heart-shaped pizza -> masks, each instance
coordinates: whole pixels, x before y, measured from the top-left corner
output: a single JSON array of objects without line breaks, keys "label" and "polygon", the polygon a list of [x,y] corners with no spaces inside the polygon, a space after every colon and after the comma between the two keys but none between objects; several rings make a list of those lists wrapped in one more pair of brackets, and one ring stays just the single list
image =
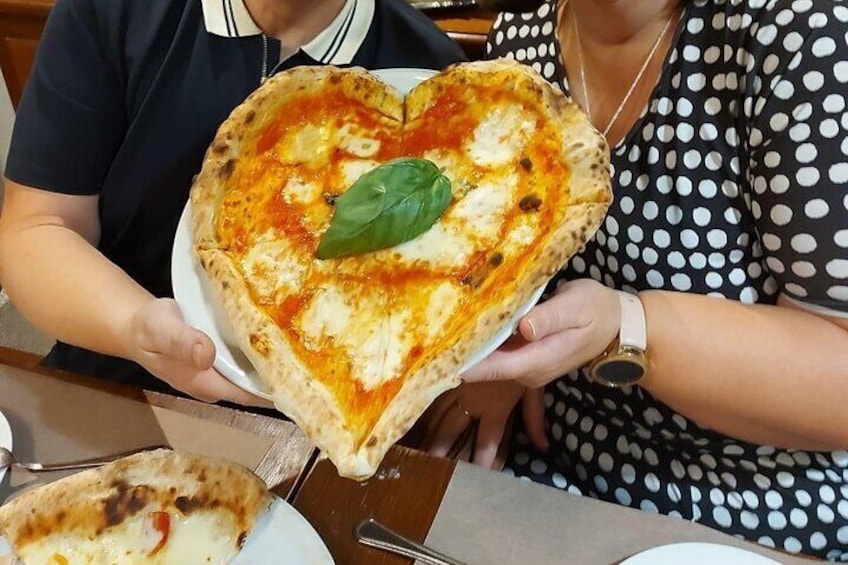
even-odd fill
[{"label": "heart-shaped pizza", "polygon": [[608,146],[577,106],[530,68],[505,60],[455,65],[416,86],[405,97],[364,70],[305,66],[273,76],[232,113],[215,136],[191,192],[194,247],[239,344],[271,392],[276,407],[296,422],[336,465],[340,474],[360,480],[372,476],[388,448],[401,437],[439,394],[457,385],[464,363],[590,238],[602,220],[611,199]]}]

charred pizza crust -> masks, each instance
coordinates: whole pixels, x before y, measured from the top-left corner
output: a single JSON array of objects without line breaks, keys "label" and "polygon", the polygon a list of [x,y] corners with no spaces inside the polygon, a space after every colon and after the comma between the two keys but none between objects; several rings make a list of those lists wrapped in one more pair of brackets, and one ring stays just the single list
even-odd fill
[{"label": "charred pizza crust", "polygon": [[170,512],[181,516],[209,512],[221,515],[236,528],[233,550],[237,551],[261,514],[271,505],[272,498],[264,483],[247,469],[228,461],[191,456],[162,449],[133,455],[102,467],[81,472],[25,493],[0,507],[0,531],[9,541],[18,555],[22,555],[30,545],[49,543],[52,536],[70,535],[78,539],[108,538],[112,529],[119,528],[129,519],[152,512]]},{"label": "charred pizza crust", "polygon": [[[472,354],[499,332],[504,322],[564,265],[570,256],[582,247],[600,225],[611,199],[608,149],[605,139],[594,129],[579,108],[554,89],[533,69],[505,60],[457,64],[413,89],[404,102],[395,91],[360,70],[341,70],[328,67],[296,69],[268,81],[227,119],[210,147],[201,172],[193,186],[191,199],[196,252],[241,347],[271,391],[276,407],[290,417],[330,457],[341,475],[362,480],[374,474],[385,453],[411,426],[437,396],[460,383],[459,372]],[[225,195],[228,180],[245,140],[255,136],[255,123],[284,106],[291,95],[311,87],[319,98],[326,83],[343,84],[362,102],[410,129],[439,99],[441,90],[460,86],[473,98],[476,89],[498,88],[533,104],[540,122],[556,124],[562,143],[555,158],[563,161],[571,172],[568,178],[556,181],[568,183],[569,202],[557,203],[552,220],[554,227],[534,249],[536,260],[510,280],[486,281],[493,297],[475,311],[475,319],[462,333],[425,364],[411,372],[366,437],[361,439],[345,427],[345,415],[330,390],[318,381],[294,353],[286,335],[251,296],[251,292],[231,254],[217,240],[215,229],[219,204]],[[434,123],[417,127],[437,127]]]}]

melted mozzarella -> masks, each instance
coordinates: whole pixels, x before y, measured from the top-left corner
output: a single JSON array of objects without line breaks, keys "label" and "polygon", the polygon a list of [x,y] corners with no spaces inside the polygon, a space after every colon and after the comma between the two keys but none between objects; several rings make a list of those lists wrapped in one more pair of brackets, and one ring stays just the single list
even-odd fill
[{"label": "melted mozzarella", "polygon": [[317,200],[322,197],[322,187],[316,183],[306,183],[301,179],[297,177],[291,177],[282,190],[283,198],[285,202],[290,203],[308,204]]},{"label": "melted mozzarella", "polygon": [[413,344],[403,337],[408,334],[406,325],[410,317],[406,311],[386,307],[386,297],[380,292],[370,296],[364,296],[360,292],[353,300],[353,294],[334,286],[325,286],[314,294],[308,306],[301,317],[299,326],[311,348],[320,350],[325,339],[331,339],[351,357],[351,377],[359,381],[365,390],[370,390],[401,375],[404,361]]},{"label": "melted mozzarella", "polygon": [[348,305],[342,290],[331,285],[320,289],[314,295],[308,307],[301,318],[301,328],[306,336],[317,342],[324,338],[336,338],[347,332],[351,326],[353,311]]},{"label": "melted mozzarella", "polygon": [[475,129],[473,139],[469,144],[467,149],[473,161],[480,166],[492,167],[502,165],[520,158],[525,143],[535,130],[536,123],[532,115],[524,111],[520,105],[513,104],[508,106],[499,106],[485,117]]},{"label": "melted mozzarella", "polygon": [[506,256],[511,257],[521,255],[528,247],[534,243],[540,231],[539,220],[537,214],[527,214],[519,217],[517,222],[506,235],[503,247],[503,252]]},{"label": "melted mozzarella", "polygon": [[374,156],[379,150],[381,145],[379,140],[371,138],[364,134],[361,129],[351,124],[345,124],[338,132],[338,147],[342,150],[355,156],[364,158]]},{"label": "melted mozzarella", "polygon": [[421,261],[442,268],[460,267],[465,265],[474,251],[473,244],[458,226],[444,221],[439,221],[428,230],[414,239],[392,248],[392,252],[397,253],[403,261],[410,263]]},{"label": "melted mozzarella", "polygon": [[427,301],[426,319],[427,323],[425,324],[428,332],[428,340],[432,341],[438,337],[449,321],[456,313],[456,308],[459,303],[461,295],[460,290],[455,286],[448,282],[444,282],[432,291]]},{"label": "melted mozzarella", "polygon": [[256,243],[242,259],[242,270],[252,287],[263,301],[273,301],[279,292],[288,293],[297,289],[303,282],[308,272],[309,262],[307,258],[301,257],[291,249],[285,240],[271,241],[265,235],[260,241]]},{"label": "melted mozzarella", "polygon": [[514,174],[494,182],[481,183],[478,188],[471,190],[460,200],[454,206],[444,220],[451,222],[457,222],[469,236],[478,238],[486,242],[490,242],[498,237],[508,211],[513,204],[515,187],[517,186],[517,178]]},{"label": "melted mozzarella", "polygon": [[340,192],[350,187],[359,177],[380,165],[380,162],[364,159],[362,160],[348,160],[342,163],[341,167],[344,186],[338,187]]},{"label": "melted mozzarella", "polygon": [[535,239],[538,228],[532,225],[529,223],[517,225],[509,234],[507,239],[509,243],[513,243],[517,246],[526,246],[532,243]]},{"label": "melted mozzarella", "polygon": [[138,515],[92,539],[71,533],[48,536],[39,542],[27,545],[17,550],[25,565],[53,565],[63,562],[55,556],[62,556],[69,565],[184,565],[194,563],[201,564],[222,565],[228,563],[237,553],[236,541],[233,536],[239,534],[230,523],[225,523],[210,513],[197,512],[186,516],[172,513],[168,540],[162,549],[154,555],[148,555],[160,538],[151,536],[146,515]]},{"label": "melted mozzarella", "polygon": [[377,315],[366,314],[367,320],[358,320],[357,327],[363,329],[359,332],[347,334],[343,339],[353,360],[352,376],[361,383],[365,390],[371,390],[400,376],[404,361],[412,346],[410,339],[403,338],[412,334],[405,327],[410,316],[407,311],[392,308],[380,310],[376,300],[370,312],[377,312]]},{"label": "melted mozzarella", "polygon": [[425,153],[422,158],[431,161],[440,169],[445,170],[447,175],[451,178],[452,183],[455,183],[454,176],[460,176],[468,167],[462,156],[452,152],[441,149],[433,149]]},{"label": "melted mozzarella", "polygon": [[318,162],[326,160],[329,154],[330,144],[330,129],[324,125],[306,124],[299,130],[284,137],[281,143],[277,144],[277,157],[283,164],[295,164],[309,162]]}]

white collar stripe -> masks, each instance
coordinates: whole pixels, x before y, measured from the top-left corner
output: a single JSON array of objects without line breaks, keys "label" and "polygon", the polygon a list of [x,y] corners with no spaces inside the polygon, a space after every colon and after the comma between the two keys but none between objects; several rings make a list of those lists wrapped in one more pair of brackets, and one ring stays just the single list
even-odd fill
[{"label": "white collar stripe", "polygon": [[[301,50],[317,61],[328,64],[349,64],[365,40],[371,25],[375,10],[375,0],[347,0],[343,8],[334,20],[308,44],[302,46]],[[261,35],[262,31],[253,20],[245,5],[243,0],[201,0],[206,31],[211,34],[231,38]]]},{"label": "white collar stripe", "polygon": [[244,4],[243,0],[201,0],[205,27],[207,32],[218,36],[232,38],[249,36],[261,34],[261,31],[252,19]]},{"label": "white collar stripe", "polygon": [[232,36],[236,37],[240,36],[236,19],[233,10],[233,0],[228,0],[229,15],[231,23],[232,29]]},{"label": "white collar stripe", "polygon": [[227,10],[226,6],[227,0],[221,0],[221,12],[224,17],[224,23],[226,27],[227,36],[231,36],[231,31],[228,17],[227,16]]},{"label": "white collar stripe", "polygon": [[346,27],[341,40],[336,49],[325,62],[329,64],[340,65],[350,64],[364,42],[371,27],[375,12],[375,0],[348,0],[348,3],[353,4],[351,17]]},{"label": "white collar stripe", "polygon": [[232,11],[232,0],[222,0],[224,11],[224,16],[226,21],[227,29],[228,33],[230,37],[237,37],[238,35],[237,29],[235,23]]},{"label": "white collar stripe", "polygon": [[337,53],[341,45],[345,40],[356,11],[356,0],[354,0],[353,5],[351,10],[349,10],[342,24],[336,32],[335,36],[330,44],[319,59],[322,63],[326,63],[332,60],[333,56]]}]

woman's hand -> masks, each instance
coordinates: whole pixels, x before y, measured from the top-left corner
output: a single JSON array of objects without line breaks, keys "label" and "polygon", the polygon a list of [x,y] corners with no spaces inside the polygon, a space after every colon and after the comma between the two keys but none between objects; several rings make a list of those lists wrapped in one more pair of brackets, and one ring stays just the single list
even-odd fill
[{"label": "woman's hand", "polygon": [[129,333],[133,360],[141,365],[152,374],[177,389],[203,401],[210,402],[224,400],[246,405],[269,406],[268,402],[237,387],[212,368],[215,357],[215,346],[206,334],[186,324],[175,301],[171,299],[151,299],[143,304],[132,317]]},{"label": "woman's hand", "polygon": [[562,284],[551,298],[533,308],[519,323],[519,335],[461,376],[466,382],[516,380],[530,387],[538,388],[567,373],[586,364],[602,353],[617,335],[620,327],[620,303],[616,291],[592,280],[582,279]]},{"label": "woman's hand", "polygon": [[474,444],[472,463],[489,468],[493,467],[509,419],[518,401],[522,399],[522,412],[526,432],[534,445],[541,450],[548,450],[544,412],[543,389],[527,389],[521,384],[511,381],[500,382],[464,384],[444,394],[433,405],[427,428],[427,438],[423,447],[432,455],[442,457],[446,456],[465,430],[476,420],[478,424]]}]

